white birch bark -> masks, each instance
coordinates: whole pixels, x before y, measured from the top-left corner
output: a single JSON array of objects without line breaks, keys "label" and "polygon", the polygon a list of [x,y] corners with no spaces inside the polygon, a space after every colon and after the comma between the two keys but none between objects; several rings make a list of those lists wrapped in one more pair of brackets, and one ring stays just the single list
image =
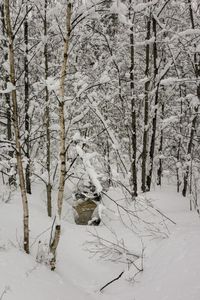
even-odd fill
[{"label": "white birch bark", "polygon": [[6,28],[8,39],[9,47],[8,52],[10,72],[9,77],[10,77],[10,81],[14,87],[11,93],[12,105],[12,115],[15,137],[16,156],[17,162],[17,169],[19,177],[19,181],[21,193],[23,209],[23,219],[24,239],[24,249],[26,253],[29,253],[29,214],[28,203],[25,184],[25,180],[22,161],[22,150],[20,141],[20,137],[18,117],[18,109],[16,87],[15,67],[14,52],[14,40],[11,22],[10,13],[10,5],[9,0],[4,0],[5,17],[6,23]]},{"label": "white birch bark", "polygon": [[59,153],[60,161],[60,166],[59,183],[57,203],[58,214],[58,218],[53,240],[50,246],[51,258],[50,262],[51,270],[54,270],[56,266],[56,251],[59,243],[61,231],[61,217],[63,201],[64,193],[65,182],[66,166],[66,160],[65,137],[65,104],[64,100],[65,88],[65,81],[67,70],[69,45],[71,29],[72,3],[68,2],[66,12],[66,34],[64,40],[63,60],[62,64],[60,80],[59,95],[59,122],[60,130],[59,128],[60,144],[60,155]]}]

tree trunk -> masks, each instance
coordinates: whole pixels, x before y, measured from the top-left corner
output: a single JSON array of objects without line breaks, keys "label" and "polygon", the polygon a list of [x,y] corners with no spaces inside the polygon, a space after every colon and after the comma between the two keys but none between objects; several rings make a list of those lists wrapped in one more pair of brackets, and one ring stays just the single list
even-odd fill
[{"label": "tree trunk", "polygon": [[[8,92],[5,96],[7,109],[6,110],[6,119],[7,125],[6,123],[7,133],[7,139],[10,141],[12,141],[12,123],[11,108],[11,104],[10,95]],[[1,10],[1,15],[2,29],[2,33],[4,37],[5,35],[5,30],[6,26],[5,23],[4,4],[1,4],[0,8]],[[13,185],[17,186],[16,185],[16,179],[15,175],[9,175],[8,181],[10,186]],[[7,72],[5,71],[4,79],[5,83],[5,90],[7,85],[7,84],[9,81],[9,76]],[[8,154],[11,160],[12,157],[13,159],[14,153],[12,150],[9,150]],[[4,52],[4,61],[7,61],[8,59],[8,53],[6,52]],[[7,42],[8,41],[4,40],[2,42],[4,48],[6,49],[7,47]],[[8,172],[8,174],[10,170],[9,168]]]},{"label": "tree trunk", "polygon": [[[50,107],[49,99],[50,101],[49,95],[49,91],[47,85],[45,87],[45,100],[46,104],[45,111],[45,117],[46,137],[46,165],[48,176],[48,181],[46,186],[47,198],[47,212],[49,217],[53,216],[52,215],[52,195],[51,174],[51,143],[50,122],[50,110],[49,105]],[[48,63],[48,49],[47,40],[46,40],[44,48],[45,71],[45,80],[49,79],[48,78],[48,70],[49,72]],[[47,10],[48,0],[45,0],[45,4],[44,27],[44,36],[47,37]]]},{"label": "tree trunk", "polygon": [[[181,152],[182,136],[181,138],[182,134],[182,120],[183,108],[183,104],[181,99],[180,108],[180,130],[179,128],[180,136],[178,141],[177,158],[177,163],[179,164],[181,162]],[[179,194],[180,190],[181,180],[180,178],[179,165],[178,165],[176,169],[177,185],[177,191]],[[182,87],[180,84],[180,97],[186,96],[186,86],[183,91],[182,88]]]},{"label": "tree trunk", "polygon": [[[160,185],[161,186],[162,181],[163,165],[162,160],[163,159],[159,158],[159,164],[157,172],[157,185]],[[161,130],[160,135],[159,153],[161,155],[162,155],[163,147],[163,130]],[[162,106],[162,110],[161,117],[163,120],[164,116],[164,108],[165,106],[163,102]]]},{"label": "tree trunk", "polygon": [[11,94],[12,102],[12,116],[14,128],[15,138],[16,153],[17,165],[17,171],[18,171],[20,187],[23,207],[23,219],[24,239],[24,249],[26,253],[29,253],[29,216],[28,203],[26,191],[24,174],[23,170],[22,159],[22,151],[20,141],[20,136],[18,118],[18,112],[17,97],[16,88],[15,69],[14,52],[13,35],[10,16],[10,9],[9,0],[4,0],[4,4],[6,24],[7,36],[8,34],[9,48],[8,52],[9,54],[10,78],[10,80],[14,88]]},{"label": "tree trunk", "polygon": [[[192,158],[191,156],[192,152],[193,141],[195,132],[196,131],[196,127],[198,116],[199,105],[196,105],[193,110],[194,115],[192,120],[191,127],[190,136],[187,151],[187,161],[190,162]],[[185,198],[187,191],[188,182],[189,172],[189,164],[187,164],[186,169],[183,180],[183,187],[182,194]],[[194,61],[195,73],[197,80],[199,79],[200,75],[200,61],[198,61],[197,54],[196,52],[194,55]],[[192,29],[195,29],[195,26],[193,12],[191,1],[192,0],[188,0],[190,17],[191,25]],[[197,96],[200,102],[200,85],[198,82],[197,87]]]},{"label": "tree trunk", "polygon": [[66,35],[64,41],[64,45],[63,60],[60,79],[59,98],[59,103],[60,137],[60,172],[59,185],[57,203],[58,216],[59,220],[57,220],[58,224],[56,225],[54,237],[52,242],[50,246],[50,250],[52,257],[50,262],[51,270],[54,270],[56,266],[56,253],[60,238],[61,230],[61,223],[60,225],[61,219],[62,208],[64,193],[65,182],[66,166],[66,160],[65,137],[65,128],[64,97],[64,82],[66,77],[68,58],[69,41],[70,41],[71,26],[72,4],[68,1],[66,12]]},{"label": "tree trunk", "polygon": [[150,46],[148,41],[149,41],[151,34],[151,15],[149,15],[147,19],[146,36],[146,42],[147,40],[146,49],[146,57],[145,59],[146,63],[145,76],[146,80],[145,85],[145,94],[144,113],[144,121],[143,138],[143,142],[142,161],[142,187],[141,185],[142,192],[146,192],[146,175],[147,155],[148,135],[148,129],[149,109],[149,91],[150,81],[149,77],[150,53]]},{"label": "tree trunk", "polygon": [[[134,58],[135,60],[134,37],[134,30],[133,26],[131,26],[130,31],[130,57],[131,61],[130,72],[130,79],[131,99],[131,141],[132,155],[131,168],[132,176],[133,200],[137,195],[137,166],[136,162],[137,156],[137,134],[136,129],[137,131],[136,124],[136,100],[134,90],[134,71],[135,63]],[[129,12],[129,18],[131,21],[131,12]],[[132,0],[130,0],[130,7],[131,9]]]},{"label": "tree trunk", "polygon": [[[28,56],[28,51],[29,53],[28,46],[28,25],[27,16],[26,16],[24,22],[24,39],[25,45],[24,64],[24,91],[25,111],[25,151],[26,159],[27,159],[25,172],[26,186],[26,190],[28,194],[31,194],[31,190],[30,171],[30,120],[28,111],[29,109],[29,75]],[[26,3],[26,15],[27,13],[28,9],[28,5]]]},{"label": "tree trunk", "polygon": [[[150,191],[151,186],[153,169],[154,157],[155,148],[156,138],[157,120],[157,116],[159,92],[159,83],[157,83],[157,85],[155,95],[155,99],[153,111],[152,130],[151,142],[150,143],[149,162],[149,169],[147,177],[147,190]],[[154,38],[153,49],[153,53],[154,73],[154,82],[156,85],[156,80],[158,72],[157,59],[158,55],[157,50],[157,33],[156,22],[155,18],[152,19],[153,31]]]}]

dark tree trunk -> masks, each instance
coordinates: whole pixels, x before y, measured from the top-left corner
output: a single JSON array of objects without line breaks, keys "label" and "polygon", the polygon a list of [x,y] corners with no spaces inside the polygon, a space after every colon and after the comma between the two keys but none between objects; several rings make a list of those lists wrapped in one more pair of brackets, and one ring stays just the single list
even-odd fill
[{"label": "dark tree trunk", "polygon": [[[163,159],[159,158],[159,163],[157,173],[157,185],[161,186],[162,182],[162,175],[163,171],[162,160]],[[160,139],[159,150],[158,150],[160,155],[162,155],[163,147],[163,130],[161,129],[160,135]],[[164,115],[164,110],[165,106],[163,102],[162,106],[161,119],[163,119]]]},{"label": "dark tree trunk", "polygon": [[[25,46],[24,65],[24,87],[25,115],[25,153],[27,161],[25,172],[26,190],[28,194],[31,194],[31,189],[30,170],[30,119],[28,109],[29,111],[29,75],[28,56],[28,51],[29,53],[28,46],[28,25],[27,16],[24,21],[24,38]],[[28,10],[28,5],[26,5],[26,14]]]},{"label": "dark tree trunk", "polygon": [[141,185],[142,192],[146,192],[146,177],[147,171],[146,173],[147,161],[147,156],[148,136],[148,130],[149,110],[149,91],[150,81],[149,77],[150,59],[150,46],[148,42],[151,36],[151,14],[150,14],[147,19],[146,36],[147,43],[146,48],[146,59],[145,57],[146,64],[145,75],[146,79],[145,86],[145,94],[144,113],[144,123],[143,138],[143,142],[142,161],[142,187]]},{"label": "dark tree trunk", "polygon": [[[7,125],[6,123],[7,133],[7,139],[10,141],[12,141],[12,122],[11,109],[11,105],[10,94],[8,93],[9,94],[5,94],[6,103],[7,107],[6,112],[6,119]],[[4,4],[1,4],[1,12],[2,30],[3,36],[5,36],[5,21],[4,8]],[[8,47],[7,42],[8,41],[4,40],[2,42],[4,49],[3,54],[4,52],[4,61],[7,61],[8,59],[8,53],[4,50]],[[16,186],[16,176],[14,175],[9,175],[8,181],[9,183],[9,185],[13,185]],[[6,86],[9,81],[9,76],[6,71],[5,74],[4,78],[5,82],[5,89],[6,87]],[[10,159],[14,157],[14,151],[10,150],[8,153]],[[10,171],[9,169],[8,172]]]},{"label": "dark tree trunk", "polygon": [[[53,216],[52,215],[52,195],[51,174],[51,142],[50,121],[50,105],[49,100],[50,100],[48,88],[46,84],[45,89],[45,100],[46,104],[45,113],[45,117],[46,137],[46,165],[48,176],[48,181],[46,186],[47,198],[47,212],[49,217]],[[48,77],[48,73],[49,71],[48,64],[48,49],[47,40],[44,47],[45,72],[45,78],[47,81]],[[45,0],[45,5],[44,10],[45,8],[44,21],[44,36],[47,37],[47,12],[48,0]]]},{"label": "dark tree trunk", "polygon": [[[190,136],[187,151],[187,158],[188,162],[192,159],[191,154],[192,156],[192,151],[194,135],[196,130],[196,126],[198,117],[199,105],[196,105],[193,110],[194,115],[192,120],[191,127]],[[183,180],[183,187],[182,194],[185,198],[187,191],[188,184],[189,170],[189,164],[187,164]],[[194,54],[194,59],[195,75],[198,80],[200,76],[200,60],[198,60],[197,55],[197,53]],[[188,0],[190,17],[191,25],[192,29],[195,29],[195,25],[192,6],[191,0]],[[200,102],[200,85],[198,82],[197,89],[197,96]]]},{"label": "dark tree trunk", "polygon": [[156,139],[157,119],[158,102],[159,96],[159,83],[156,83],[157,76],[158,72],[157,59],[158,55],[157,46],[157,30],[156,26],[157,26],[155,18],[152,19],[152,20],[154,40],[153,47],[153,54],[154,74],[154,81],[155,85],[157,84],[155,95],[154,110],[153,114],[152,127],[152,133],[150,145],[149,160],[149,171],[147,177],[147,190],[150,190],[151,186],[153,169],[154,158]]},{"label": "dark tree trunk", "polygon": [[[181,153],[182,135],[182,120],[183,108],[183,104],[181,99],[180,108],[180,126],[179,133],[180,131],[180,136],[178,140],[177,158],[177,160],[178,165],[181,161]],[[176,169],[177,185],[177,190],[178,194],[180,192],[181,180],[179,172],[179,164]],[[186,87],[184,86],[180,85],[180,97],[186,96]],[[184,87],[184,89],[182,88]]]},{"label": "dark tree trunk", "polygon": [[[131,99],[131,139],[132,157],[131,166],[132,178],[133,198],[137,196],[137,166],[136,162],[137,150],[137,134],[136,129],[137,131],[136,124],[136,101],[134,89],[134,72],[135,60],[134,55],[135,57],[134,40],[134,30],[133,26],[131,26],[130,31],[130,57],[131,61],[130,72],[130,79]],[[129,18],[131,21],[131,11],[129,14]],[[133,0],[130,0],[130,6],[131,8],[132,1]]]}]

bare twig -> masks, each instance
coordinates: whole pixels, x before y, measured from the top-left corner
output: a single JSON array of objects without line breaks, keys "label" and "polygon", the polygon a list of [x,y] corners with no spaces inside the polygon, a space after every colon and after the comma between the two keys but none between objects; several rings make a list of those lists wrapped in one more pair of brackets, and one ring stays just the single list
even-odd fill
[{"label": "bare twig", "polygon": [[39,237],[48,231],[53,227],[51,226],[49,227],[38,235],[36,236],[34,240],[30,246],[31,247],[34,245]]},{"label": "bare twig", "polygon": [[115,281],[119,279],[120,279],[124,272],[123,270],[119,275],[119,276],[115,278],[106,284],[101,288],[100,287],[100,292],[103,292],[101,291],[107,287],[107,286],[111,284]]},{"label": "bare twig", "polygon": [[10,287],[9,286],[5,286],[4,290],[3,291],[0,296],[0,300],[2,300],[4,296],[10,289]]},{"label": "bare twig", "polygon": [[176,225],[176,222],[175,222],[171,219],[168,217],[163,213],[159,210],[157,208],[153,207],[156,211],[164,217],[175,225]]}]

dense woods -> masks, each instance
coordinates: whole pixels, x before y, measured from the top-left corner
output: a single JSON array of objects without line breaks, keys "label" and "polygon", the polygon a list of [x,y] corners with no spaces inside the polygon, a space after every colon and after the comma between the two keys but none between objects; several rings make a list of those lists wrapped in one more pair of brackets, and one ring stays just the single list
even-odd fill
[{"label": "dense woods", "polygon": [[24,250],[29,254],[29,218],[28,197],[33,191],[32,186],[42,182],[46,190],[47,215],[54,219],[55,230],[50,242],[51,268],[55,270],[56,252],[61,232],[61,220],[63,201],[72,196],[67,191],[69,185],[74,184],[74,191],[78,191],[86,175],[95,188],[95,192],[99,195],[107,191],[109,187],[125,187],[131,201],[137,201],[137,195],[151,190],[154,185],[163,185],[163,178],[175,178],[178,193],[188,198],[188,207],[199,212],[200,174],[200,125],[199,116],[200,94],[200,5],[198,0],[65,0],[0,0],[1,19],[0,26],[0,174],[8,195],[15,189],[20,189],[22,201],[24,233]]}]

